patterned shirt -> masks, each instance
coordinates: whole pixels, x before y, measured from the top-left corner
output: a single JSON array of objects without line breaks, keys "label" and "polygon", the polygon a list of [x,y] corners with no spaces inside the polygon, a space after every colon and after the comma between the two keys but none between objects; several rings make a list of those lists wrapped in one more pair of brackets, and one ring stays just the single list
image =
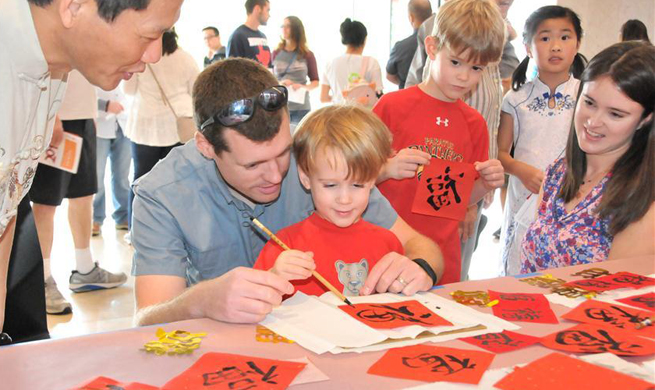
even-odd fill
[{"label": "patterned shirt", "polygon": [[63,97],[66,86],[65,80],[52,79],[39,42],[28,3],[22,0],[2,1],[2,12],[0,12],[0,54],[0,85],[2,89],[0,96],[0,237],[15,215],[18,205],[30,189],[38,163],[38,159],[50,142],[55,116]]},{"label": "patterned shirt", "polygon": [[564,200],[558,196],[567,169],[564,158],[558,160],[547,169],[544,184],[544,191],[543,198],[539,206],[537,219],[530,227],[523,240],[521,258],[522,264],[520,273],[528,273],[546,269],[604,261],[608,255],[613,238],[609,231],[609,220],[600,218],[595,211],[600,202],[607,182],[611,176],[609,172],[574,209],[569,212],[565,210]]}]

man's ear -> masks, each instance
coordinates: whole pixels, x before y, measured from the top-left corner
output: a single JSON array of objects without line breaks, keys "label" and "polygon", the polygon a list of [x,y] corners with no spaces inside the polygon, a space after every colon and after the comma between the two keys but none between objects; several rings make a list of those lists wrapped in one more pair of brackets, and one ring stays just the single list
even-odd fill
[{"label": "man's ear", "polygon": [[206,158],[213,160],[216,156],[213,145],[207,140],[205,136],[198,131],[195,132],[194,137],[198,151]]},{"label": "man's ear", "polygon": [[65,28],[71,28],[75,23],[77,19],[80,15],[81,8],[86,5],[87,0],[60,0],[59,6],[58,10],[62,24]]},{"label": "man's ear", "polygon": [[425,38],[424,44],[425,42],[425,46],[426,52],[429,58],[433,61],[435,60],[437,51],[438,41],[436,37],[429,35]]},{"label": "man's ear", "polygon": [[306,190],[311,190],[310,181],[309,177],[308,176],[299,165],[298,168],[298,173],[300,181],[303,186]]}]

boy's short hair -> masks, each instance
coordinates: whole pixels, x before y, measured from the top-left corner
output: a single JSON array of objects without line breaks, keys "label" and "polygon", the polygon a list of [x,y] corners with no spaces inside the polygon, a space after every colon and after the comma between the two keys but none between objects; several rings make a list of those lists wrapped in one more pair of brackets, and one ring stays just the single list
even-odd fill
[{"label": "boy's short hair", "polygon": [[[316,165],[316,156],[319,151],[333,150],[342,154],[348,168],[348,178],[361,182],[366,182],[376,179],[382,167],[390,156],[392,151],[391,146],[392,135],[384,123],[371,111],[361,107],[350,105],[335,105],[322,108],[307,115],[299,125],[293,139],[293,151],[299,168],[303,170],[307,175],[311,175]],[[334,166],[335,161],[328,161],[329,165]]]},{"label": "boy's short hair", "polygon": [[[243,58],[229,58],[220,61],[204,69],[197,78],[193,88],[193,102],[195,121],[198,128],[205,121],[227,105],[237,100],[252,97],[269,88],[279,84],[275,76],[258,62]],[[289,115],[286,107],[273,112],[266,111],[260,107],[256,107],[253,117],[247,122],[230,127],[250,140],[257,142],[263,142],[271,140],[278,134],[282,121],[282,115]],[[224,135],[225,127],[216,122],[207,127],[202,134],[212,145],[216,154],[220,155],[223,151],[229,151]]]},{"label": "boy's short hair", "polygon": [[503,50],[506,31],[506,25],[496,4],[492,3],[488,0],[450,0],[440,7],[437,15],[432,34],[437,41],[437,49],[441,50],[444,46],[459,55],[469,49],[468,60],[474,61],[485,64],[499,61]]}]

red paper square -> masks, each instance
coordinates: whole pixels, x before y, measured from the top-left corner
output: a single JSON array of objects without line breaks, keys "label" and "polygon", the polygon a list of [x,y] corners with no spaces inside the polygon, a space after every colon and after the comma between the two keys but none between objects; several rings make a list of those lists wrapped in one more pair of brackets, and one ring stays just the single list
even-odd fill
[{"label": "red paper square", "polygon": [[343,305],[339,306],[343,311],[359,321],[373,328],[380,329],[389,329],[413,325],[417,325],[429,327],[440,326],[449,326],[453,324],[430,310],[418,301],[414,300],[407,301],[398,302],[379,304],[381,303],[365,303],[350,305]]},{"label": "red paper square", "polygon": [[596,300],[587,300],[561,317],[563,318],[574,321],[592,324],[599,326],[626,332],[642,336],[651,337],[655,336],[655,332],[652,325],[637,330],[636,325],[641,322],[652,316],[651,312],[636,309],[621,305],[604,302]]},{"label": "red paper square", "polygon": [[158,390],[158,388],[153,386],[135,382],[124,384],[113,379],[106,377],[100,376],[84,384],[70,390],[112,390],[116,389],[127,390]]},{"label": "red paper square", "polygon": [[461,338],[460,340],[474,345],[494,353],[502,353],[514,351],[538,343],[541,338],[521,334],[505,330],[500,333],[490,333],[471,337]]},{"label": "red paper square", "polygon": [[450,161],[432,158],[429,165],[425,166],[421,173],[419,182],[412,206],[413,213],[452,219],[460,221],[464,219],[475,180],[478,175],[472,164]]},{"label": "red paper square", "polygon": [[492,307],[493,314],[498,317],[513,322],[517,321],[526,322],[555,324],[559,322],[556,316],[552,310],[546,297],[542,294],[520,293],[506,293],[493,291],[489,290],[490,301],[498,300],[499,302]]},{"label": "red paper square", "polygon": [[541,343],[548,348],[570,352],[579,353],[602,353],[609,352],[616,355],[623,356],[647,356],[655,353],[655,342],[645,338],[634,336],[626,332],[611,329],[589,324],[580,324],[573,327],[553,333],[542,338]]},{"label": "red paper square", "polygon": [[619,389],[642,390],[652,389],[652,384],[607,368],[596,365],[558,353],[553,353],[530,363],[522,368],[517,368],[498,382],[494,386],[502,390],[525,390],[582,389],[605,390],[615,390]]},{"label": "red paper square", "polygon": [[621,285],[621,288],[630,287],[637,289],[649,286],[655,285],[655,279],[647,276],[641,275],[636,274],[628,272],[619,272],[612,275],[607,275],[603,277],[603,280],[609,279],[614,283]]},{"label": "red paper square", "polygon": [[424,345],[416,345],[407,347],[391,349],[381,358],[369,368],[368,373],[375,375],[432,382],[441,381],[477,384],[496,356],[488,352]]},{"label": "red paper square", "polygon": [[650,311],[655,312],[655,293],[651,292],[651,293],[633,296],[616,300],[619,302]]},{"label": "red paper square", "polygon": [[185,389],[189,390],[198,389],[227,389],[263,388],[273,390],[286,389],[293,380],[304,368],[306,364],[302,363],[276,360],[223,353],[207,353],[202,356],[188,369],[168,382],[161,388],[170,390]]}]

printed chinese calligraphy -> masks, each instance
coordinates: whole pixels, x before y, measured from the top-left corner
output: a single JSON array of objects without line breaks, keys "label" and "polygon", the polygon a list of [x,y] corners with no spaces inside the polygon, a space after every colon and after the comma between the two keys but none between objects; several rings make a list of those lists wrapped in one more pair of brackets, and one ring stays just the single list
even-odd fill
[{"label": "printed chinese calligraphy", "polygon": [[612,390],[620,389],[643,390],[652,389],[652,384],[642,380],[559,353],[553,353],[534,361],[523,367],[517,368],[493,386],[503,390],[526,390],[579,389]]},{"label": "printed chinese calligraphy", "polygon": [[460,340],[479,347],[494,353],[501,353],[514,351],[540,342],[540,338],[521,334],[505,330],[500,333],[490,333],[473,337],[461,338]]},{"label": "printed chinese calligraphy", "polygon": [[429,165],[424,167],[412,207],[412,212],[427,215],[459,220],[463,220],[468,206],[470,196],[477,173],[472,165],[458,162],[441,160],[432,158]]},{"label": "printed chinese calligraphy", "polygon": [[590,300],[582,303],[564,315],[562,318],[574,321],[592,324],[603,327],[631,333],[637,335],[654,335],[653,327],[648,327],[641,329],[636,329],[636,325],[650,317],[652,313],[616,304],[613,304],[595,300]]},{"label": "printed chinese calligraphy", "polygon": [[571,328],[556,332],[541,339],[541,343],[548,348],[577,353],[600,353],[609,352],[616,355],[623,356],[645,356],[655,353],[655,342],[641,337],[633,336],[627,333],[611,329],[588,324],[580,324]]},{"label": "printed chinese calligraphy", "polygon": [[391,349],[368,370],[369,374],[399,378],[427,381],[427,382],[444,381],[477,384],[484,373],[491,363],[495,355],[486,352],[443,347],[422,345]]},{"label": "printed chinese calligraphy", "polygon": [[513,293],[502,293],[489,290],[489,295],[491,300],[499,300],[498,304],[492,307],[494,315],[509,321],[519,321],[539,323],[559,323],[547,300],[543,294]]},{"label": "printed chinese calligraphy", "polygon": [[286,389],[300,371],[302,371],[306,364],[297,362],[283,361],[221,353],[206,353],[187,370],[164,385],[163,389],[221,389],[240,390],[263,389],[271,390]]},{"label": "printed chinese calligraphy", "polygon": [[448,326],[453,324],[433,312],[416,300],[410,300],[408,301],[396,302],[383,304],[365,303],[350,305],[343,305],[338,307],[348,314],[363,323],[373,328],[382,329],[389,329],[413,325],[417,325],[429,327],[440,326]]}]

